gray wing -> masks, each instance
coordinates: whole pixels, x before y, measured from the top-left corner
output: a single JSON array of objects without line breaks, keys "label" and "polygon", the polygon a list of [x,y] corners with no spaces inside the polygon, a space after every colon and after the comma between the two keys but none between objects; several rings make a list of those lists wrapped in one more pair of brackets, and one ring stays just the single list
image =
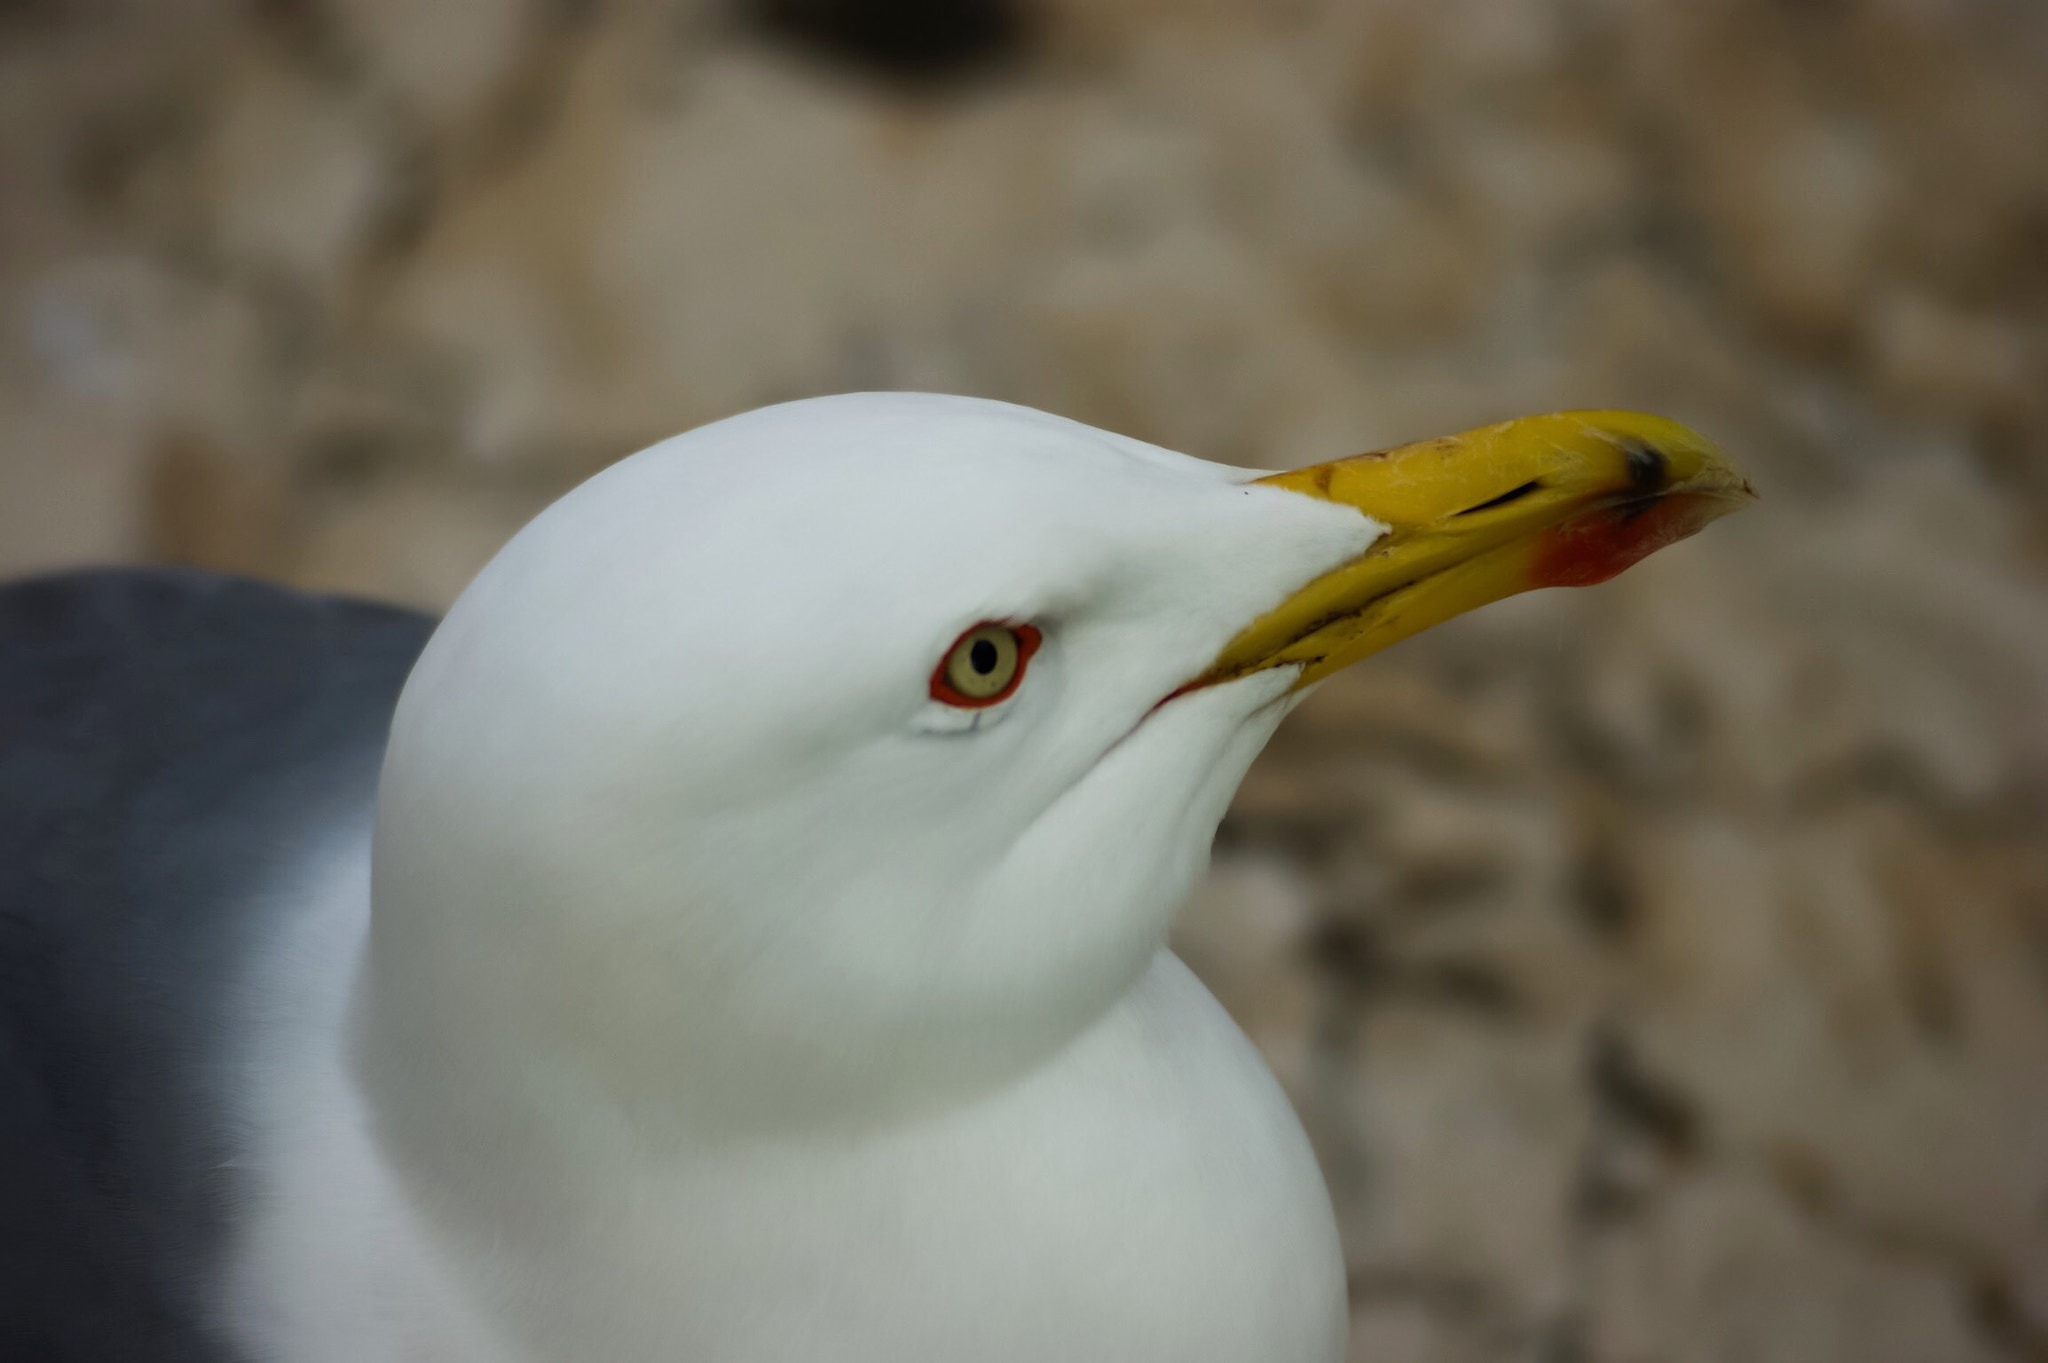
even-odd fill
[{"label": "gray wing", "polygon": [[269,908],[256,888],[317,838],[322,817],[367,806],[399,687],[433,626],[414,613],[191,571],[108,569],[0,586],[0,1358],[48,1361],[227,1360],[233,1352],[210,1332],[203,1307],[220,1266],[234,1200],[224,1096],[225,989]]}]

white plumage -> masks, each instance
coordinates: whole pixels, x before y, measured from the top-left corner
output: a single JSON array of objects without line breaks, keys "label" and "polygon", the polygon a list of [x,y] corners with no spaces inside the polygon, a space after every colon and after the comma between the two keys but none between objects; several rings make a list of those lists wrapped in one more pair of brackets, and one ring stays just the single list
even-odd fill
[{"label": "white plumage", "polygon": [[214,1356],[294,1363],[1026,1363],[1332,1363],[1344,1350],[1344,1277],[1328,1196],[1293,1112],[1245,1039],[1165,943],[1246,766],[1313,681],[1439,620],[1528,587],[1598,582],[1754,496],[1718,448],[1670,422],[1622,413],[1560,413],[1261,478],[1020,408],[954,397],[865,394],[770,407],[660,444],[591,479],[513,538],[434,630],[410,614],[187,572],[82,573],[0,589],[0,946],[1,1204],[22,1209],[0,1247],[39,1276],[0,1284],[0,1336],[76,1357]]},{"label": "white plumage", "polygon": [[[421,658],[399,704],[375,819],[276,892],[320,901],[260,963],[252,1108],[263,1194],[240,1242],[229,1316],[259,1355],[286,1359],[927,1360],[1334,1360],[1343,1350],[1343,1279],[1331,1209],[1299,1124],[1248,1043],[1164,943],[1240,775],[1296,697],[1288,667],[1168,698],[1251,620],[1371,543],[1380,528],[1355,510],[1247,482],[1251,476],[1013,406],[919,395],[858,395],[773,407],[665,442],[592,479],[516,537],[454,607]],[[926,681],[954,638],[981,621],[1032,621],[1045,641],[1010,700],[969,713],[933,700]]]}]

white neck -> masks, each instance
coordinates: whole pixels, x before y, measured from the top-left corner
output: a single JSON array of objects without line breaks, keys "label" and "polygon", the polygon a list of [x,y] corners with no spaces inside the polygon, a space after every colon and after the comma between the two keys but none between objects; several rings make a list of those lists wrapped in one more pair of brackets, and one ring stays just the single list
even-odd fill
[{"label": "white neck", "polygon": [[1163,951],[1139,983],[1069,1046],[1024,1076],[949,1111],[886,1127],[710,1143],[663,1156],[636,1148],[629,1131],[591,1119],[556,1127],[558,1145],[536,1160],[533,1143],[479,1129],[440,1139],[431,1177],[417,1177],[409,1152],[424,1128],[386,1113],[377,1130],[401,1133],[395,1174],[453,1284],[497,1338],[518,1343],[521,1358],[777,1360],[818,1357],[906,1360],[1114,1357],[1137,1362],[1330,1363],[1342,1349],[1343,1279],[1327,1197],[1292,1112],[1242,1035],[1179,963]]}]

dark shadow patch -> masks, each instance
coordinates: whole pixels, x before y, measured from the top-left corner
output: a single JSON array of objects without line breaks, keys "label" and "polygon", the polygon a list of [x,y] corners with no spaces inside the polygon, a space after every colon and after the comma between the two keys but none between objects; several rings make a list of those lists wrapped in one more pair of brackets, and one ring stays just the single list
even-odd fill
[{"label": "dark shadow patch", "polygon": [[569,84],[577,61],[601,16],[596,6],[586,0],[556,0],[537,9],[525,50],[492,95],[480,123],[481,133],[469,150],[462,173],[482,180],[504,175],[536,154],[558,127],[568,101]]},{"label": "dark shadow patch", "polygon": [[1233,811],[1223,819],[1213,844],[1218,852],[1275,851],[1311,868],[1327,865],[1344,843],[1357,836],[1356,825],[1344,813],[1253,813]]},{"label": "dark shadow patch", "polygon": [[745,28],[811,58],[822,60],[861,76],[901,86],[927,89],[958,84],[1020,61],[1028,51],[1036,26],[1024,0],[735,0],[736,15]]},{"label": "dark shadow patch", "polygon": [[1354,1304],[1394,1303],[1416,1305],[1436,1316],[1476,1318],[1499,1314],[1500,1305],[1491,1286],[1480,1277],[1448,1270],[1402,1264],[1394,1264],[1352,1270],[1347,1276],[1347,1295]]},{"label": "dark shadow patch", "polygon": [[2048,1333],[2027,1313],[2011,1283],[2001,1272],[1980,1271],[1968,1285],[1969,1315],[1977,1330],[2010,1357],[2032,1363],[2048,1363]]},{"label": "dark shadow patch", "polygon": [[1964,1039],[1964,1010],[1946,938],[1935,919],[1936,907],[1917,899],[1915,886],[1900,886],[1887,897],[1899,939],[1904,947],[1895,961],[1900,991],[1917,1034],[1930,1046],[1954,1047]]},{"label": "dark shadow patch", "polygon": [[1841,1217],[1840,1194],[1823,1155],[1801,1141],[1779,1141],[1766,1151],[1768,1171],[1778,1190],[1806,1216],[1823,1221],[1839,1221]]},{"label": "dark shadow patch", "polygon": [[1612,849],[1596,845],[1585,852],[1574,871],[1572,881],[1572,898],[1580,919],[1595,936],[1604,942],[1620,945],[1633,935],[1642,918],[1642,907],[1636,891]]},{"label": "dark shadow patch", "polygon": [[1592,1129],[1574,1183],[1572,1202],[1574,1220],[1591,1229],[1635,1220],[1673,1169],[1688,1164],[1704,1146],[1703,1123],[1693,1102],[1667,1081],[1649,1073],[1611,1021],[1597,1023],[1588,1040],[1585,1074],[1593,1111]]},{"label": "dark shadow patch", "polygon": [[55,29],[70,16],[62,0],[0,0],[0,30],[11,28],[23,29],[38,28]]},{"label": "dark shadow patch", "polygon": [[1397,1004],[1434,1009],[1494,1023],[1512,1022],[1528,1015],[1528,1002],[1506,972],[1490,962],[1470,957],[1405,958],[1390,947],[1386,933],[1365,922],[1337,920],[1323,922],[1309,937],[1307,948],[1312,964],[1362,1008]]},{"label": "dark shadow patch", "polygon": [[1588,1079],[1599,1107],[1624,1127],[1640,1134],[1671,1158],[1688,1158],[1697,1153],[1702,1145],[1702,1124],[1694,1103],[1669,1082],[1648,1072],[1623,1038],[1611,1028],[1602,1028],[1593,1035],[1588,1062]]},{"label": "dark shadow patch", "polygon": [[1508,1021],[1527,1015],[1526,1001],[1505,972],[1490,963],[1470,958],[1448,958],[1419,962],[1396,975],[1402,996],[1499,1021]]},{"label": "dark shadow patch", "polygon": [[[2024,948],[2031,962],[2036,983],[2044,995],[2048,995],[2048,892],[2036,891],[2025,896],[2021,901],[2017,920]],[[2044,1208],[2044,1217],[2048,1217],[2048,1208]]]},{"label": "dark shadow patch", "polygon": [[391,266],[410,256],[426,238],[442,194],[441,168],[431,139],[415,128],[407,128],[397,139],[397,151],[388,160],[373,218],[366,232],[362,255],[371,269]]},{"label": "dark shadow patch", "polygon": [[1614,1165],[1613,1161],[1595,1156],[1585,1160],[1574,1185],[1572,1196],[1572,1216],[1587,1226],[1608,1226],[1634,1219],[1645,1204],[1645,1191],[1637,1181],[1624,1176]]},{"label": "dark shadow patch", "polygon": [[250,0],[247,11],[257,32],[263,35],[279,54],[305,74],[319,79],[344,80],[353,74],[356,62],[341,24],[322,0]]},{"label": "dark shadow patch", "polygon": [[1373,994],[1384,988],[1392,969],[1382,934],[1367,924],[1339,919],[1321,922],[1308,938],[1307,947],[1310,960],[1321,971],[1338,982],[1348,990],[1360,995]]},{"label": "dark shadow patch", "polygon": [[1466,860],[1417,866],[1401,877],[1393,889],[1393,907],[1398,913],[1426,916],[1475,907],[1501,891],[1512,879],[1509,867],[1493,862]]},{"label": "dark shadow patch", "polygon": [[74,199],[92,212],[118,213],[148,170],[191,146],[199,133],[201,121],[191,99],[169,90],[141,90],[111,107],[87,113],[70,129],[64,164],[67,187]]}]

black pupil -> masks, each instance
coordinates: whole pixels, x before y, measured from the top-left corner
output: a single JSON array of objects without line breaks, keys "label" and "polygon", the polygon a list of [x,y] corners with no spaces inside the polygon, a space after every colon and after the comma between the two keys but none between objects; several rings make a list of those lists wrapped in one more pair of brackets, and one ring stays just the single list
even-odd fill
[{"label": "black pupil", "polygon": [[995,670],[998,660],[998,649],[992,641],[985,638],[974,641],[970,648],[969,659],[971,665],[977,673],[984,675],[990,674]]}]

